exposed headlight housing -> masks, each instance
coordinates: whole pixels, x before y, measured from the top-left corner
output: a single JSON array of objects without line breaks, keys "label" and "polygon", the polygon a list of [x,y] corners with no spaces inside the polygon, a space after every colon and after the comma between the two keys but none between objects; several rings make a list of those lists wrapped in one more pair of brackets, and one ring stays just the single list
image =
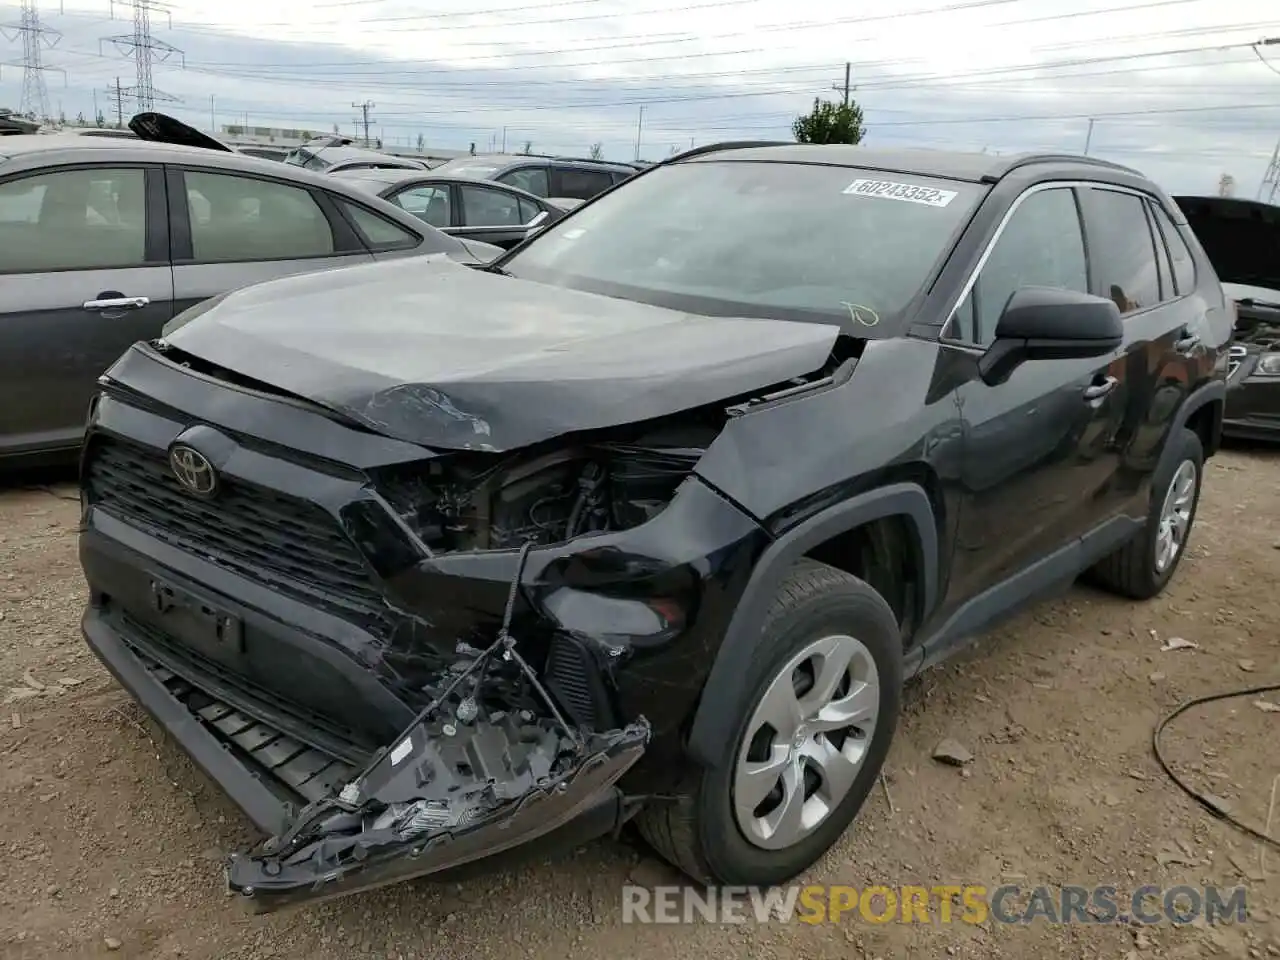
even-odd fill
[{"label": "exposed headlight housing", "polygon": [[1266,352],[1261,356],[1254,371],[1256,375],[1271,376],[1280,376],[1280,351]]}]

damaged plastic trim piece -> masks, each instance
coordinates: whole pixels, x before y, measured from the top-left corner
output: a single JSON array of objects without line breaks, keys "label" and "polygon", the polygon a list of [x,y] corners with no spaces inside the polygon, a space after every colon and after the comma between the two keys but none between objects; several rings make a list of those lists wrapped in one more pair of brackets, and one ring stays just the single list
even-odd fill
[{"label": "damaged plastic trim piece", "polygon": [[[508,628],[530,543],[524,545],[498,638],[426,706],[388,749],[384,749],[335,797],[326,797],[309,806],[282,832],[245,854],[231,856],[227,883],[259,912],[331,898],[445,870],[500,853],[557,830],[581,814],[608,802],[615,783],[641,757],[651,732],[644,718],[619,730],[590,734],[569,726],[527,662],[519,654]],[[483,710],[484,679],[496,657],[517,668],[551,715],[543,718],[526,709]],[[446,716],[441,710],[459,690],[464,693]]]}]

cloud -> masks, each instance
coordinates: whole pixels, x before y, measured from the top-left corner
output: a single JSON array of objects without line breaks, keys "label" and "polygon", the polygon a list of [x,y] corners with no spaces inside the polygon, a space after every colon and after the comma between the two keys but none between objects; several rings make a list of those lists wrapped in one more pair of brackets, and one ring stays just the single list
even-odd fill
[{"label": "cloud", "polygon": [[[638,136],[645,157],[719,139],[789,137],[790,121],[818,96],[836,97],[846,61],[853,61],[854,96],[865,110],[869,143],[1012,152],[1027,150],[1082,151],[1141,168],[1173,192],[1212,192],[1224,171],[1237,177],[1241,195],[1254,195],[1280,130],[1280,45],[1269,49],[1273,72],[1246,44],[1280,32],[1280,15],[1251,0],[946,0],[888,0],[874,7],[765,0],[536,0],[446,0],[424,7],[400,0],[274,0],[270,3],[223,0],[217,5],[174,4],[170,18],[153,12],[153,34],[183,51],[154,66],[154,84],[182,102],[156,106],[201,126],[233,122],[355,132],[356,102],[373,100],[372,127],[389,142],[412,143],[420,134],[435,147],[505,146],[581,154],[599,140],[609,157],[632,157]],[[44,60],[66,70],[67,79],[49,74],[50,98],[70,116],[109,108],[107,86],[117,76],[131,86],[135,64],[101,37],[131,32],[128,7],[109,19],[106,0],[66,0],[63,14],[46,8],[43,21],[64,34]],[[18,106],[22,71],[7,67],[0,71],[0,102]]]}]

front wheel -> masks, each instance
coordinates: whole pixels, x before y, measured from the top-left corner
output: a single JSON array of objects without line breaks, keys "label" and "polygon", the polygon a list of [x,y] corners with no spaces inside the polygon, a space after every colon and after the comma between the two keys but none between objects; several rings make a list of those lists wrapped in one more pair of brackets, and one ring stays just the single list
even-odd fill
[{"label": "front wheel", "polygon": [[766,886],[782,883],[808,868],[839,839],[856,815],[879,774],[896,726],[902,682],[902,651],[898,623],[886,601],[860,578],[806,559],[795,566],[779,588],[750,661],[744,665],[751,694],[734,717],[734,734],[711,769],[690,771],[678,802],[657,805],[642,812],[638,822],[641,832],[664,858],[697,880],[733,885]]}]

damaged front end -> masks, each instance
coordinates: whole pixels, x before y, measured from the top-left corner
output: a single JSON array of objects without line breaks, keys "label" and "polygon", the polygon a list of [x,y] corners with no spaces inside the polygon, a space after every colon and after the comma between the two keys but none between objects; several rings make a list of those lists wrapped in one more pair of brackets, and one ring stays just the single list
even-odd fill
[{"label": "damaged front end", "polygon": [[323,798],[304,809],[285,831],[230,859],[227,884],[258,912],[336,897],[446,870],[509,850],[547,835],[604,806],[616,827],[625,820],[625,807],[614,785],[642,755],[651,731],[644,717],[622,728],[599,733],[571,727],[517,649],[509,630],[518,574],[497,641],[452,672],[441,689],[392,745],[382,751],[335,796]]}]

